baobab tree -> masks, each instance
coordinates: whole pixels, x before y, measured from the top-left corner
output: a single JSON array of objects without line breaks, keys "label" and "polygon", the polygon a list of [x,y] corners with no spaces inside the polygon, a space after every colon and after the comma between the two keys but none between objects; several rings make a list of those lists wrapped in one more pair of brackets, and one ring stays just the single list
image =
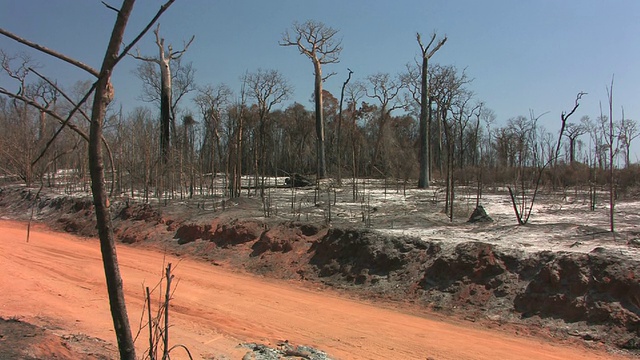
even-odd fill
[{"label": "baobab tree", "polygon": [[172,82],[171,63],[179,60],[194,40],[194,36],[186,43],[181,50],[174,50],[171,44],[168,44],[165,50],[165,39],[160,37],[159,33],[160,25],[159,23],[154,31],[159,53],[158,57],[152,57],[142,56],[138,50],[136,55],[131,54],[135,59],[150,63],[156,63],[160,68],[160,85],[161,123],[161,149],[163,162],[167,163],[170,156],[170,131],[172,124],[175,120],[172,111]]},{"label": "baobab tree", "polygon": [[575,161],[576,143],[578,142],[578,138],[582,135],[586,133],[586,130],[582,124],[572,123],[568,123],[566,127],[564,134],[569,140],[568,147],[569,145],[569,163],[573,165]]},{"label": "baobab tree", "polygon": [[421,78],[419,128],[419,175],[418,188],[428,188],[430,175],[429,146],[429,132],[431,120],[431,116],[429,96],[428,71],[428,63],[430,58],[444,45],[447,40],[446,36],[437,42],[433,48],[431,47],[436,39],[436,33],[433,34],[428,44],[424,46],[421,40],[421,35],[417,32],[416,37],[421,50]]},{"label": "baobab tree", "polygon": [[342,49],[341,40],[336,38],[337,30],[327,26],[324,23],[311,20],[309,20],[302,24],[295,22],[293,25],[293,34],[288,30],[283,34],[282,39],[279,43],[282,46],[296,46],[300,52],[311,59],[314,67],[314,94],[317,144],[317,178],[324,178],[326,175],[325,136],[325,130],[323,112],[322,82],[334,74],[331,73],[323,78],[322,66],[326,64],[338,63],[340,53]]}]

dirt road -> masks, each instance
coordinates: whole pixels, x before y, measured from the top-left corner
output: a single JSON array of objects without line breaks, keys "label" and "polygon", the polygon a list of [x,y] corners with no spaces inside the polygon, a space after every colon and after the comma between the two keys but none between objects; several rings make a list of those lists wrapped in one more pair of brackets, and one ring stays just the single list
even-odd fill
[{"label": "dirt road", "polygon": [[[339,359],[606,359],[624,358],[607,354],[502,332],[449,323],[349,300],[327,291],[305,289],[292,282],[277,281],[233,272],[227,268],[189,259],[182,260],[153,251],[120,245],[118,254],[124,280],[132,327],[137,330],[142,307],[143,284],[152,286],[157,282],[163,269],[163,260],[177,265],[174,273],[179,282],[171,310],[171,341],[187,345],[198,358],[212,358],[224,355],[231,359],[240,359],[247,350],[235,347],[241,342],[273,343],[286,339],[294,343],[316,347]],[[26,224],[0,220],[0,267],[4,273],[0,277],[0,316],[20,316],[29,321],[51,323],[73,333],[80,332],[115,343],[109,312],[98,243],[96,239],[80,239],[67,234],[53,233],[42,227],[32,229],[30,241],[26,243]],[[137,343],[143,351],[145,341],[141,339]]]}]

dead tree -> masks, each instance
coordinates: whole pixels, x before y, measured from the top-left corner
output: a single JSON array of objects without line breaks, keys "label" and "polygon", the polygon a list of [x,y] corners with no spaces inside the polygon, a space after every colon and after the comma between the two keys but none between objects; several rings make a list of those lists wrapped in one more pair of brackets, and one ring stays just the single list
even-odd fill
[{"label": "dead tree", "polygon": [[561,127],[559,135],[559,138],[554,155],[554,168],[557,164],[557,161],[559,156],[559,152],[561,145],[561,138],[563,137],[564,133],[567,123],[568,118],[573,114],[574,114],[577,109],[579,105],[579,101],[583,95],[587,94],[583,92],[579,92],[576,98],[574,108],[569,113],[563,112],[561,114]]},{"label": "dead tree", "polygon": [[222,122],[221,115],[224,109],[229,103],[229,99],[232,94],[232,90],[227,86],[223,84],[214,87],[209,85],[202,88],[198,89],[198,94],[193,100],[200,110],[204,127],[204,135],[199,153],[202,161],[202,168],[205,173],[211,173],[210,187],[213,189],[215,176],[217,170],[216,165],[216,152],[221,165],[224,161],[222,145],[219,128],[220,129]]},{"label": "dead tree", "polygon": [[261,178],[261,197],[264,197],[265,176],[267,171],[266,162],[269,116],[273,107],[285,100],[291,95],[291,88],[285,78],[276,70],[267,70],[259,69],[255,72],[246,74],[243,80],[249,87],[248,96],[256,101],[258,113],[258,130],[257,134],[255,148],[257,155],[255,158],[255,178],[257,187],[259,178]]},{"label": "dead tree", "polygon": [[[521,203],[520,208],[517,204],[516,195],[510,186],[507,187],[509,192],[516,218],[519,225],[526,225],[529,219],[534,205],[544,171],[547,167],[552,164],[555,166],[558,156],[567,120],[576,110],[578,108],[581,97],[587,93],[581,92],[577,95],[573,109],[569,113],[563,112],[561,114],[561,129],[559,134],[555,152],[552,158],[540,165],[534,161],[535,177],[533,184],[534,188],[533,194],[527,208],[526,199],[524,178],[522,176]],[[535,124],[543,114],[535,118],[531,112],[531,121]]]},{"label": "dead tree", "polygon": [[85,96],[72,110],[67,118],[62,124],[61,128],[65,127],[81,105],[86,102],[90,95],[95,92],[92,108],[89,139],[89,165],[92,184],[92,190],[101,250],[113,323],[121,359],[132,360],[136,359],[134,344],[124,298],[123,286],[118,264],[114,236],[104,178],[104,164],[102,150],[102,129],[107,105],[113,100],[114,90],[110,80],[113,70],[117,64],[174,1],[170,0],[162,6],[156,15],[142,32],[120,53],[120,47],[122,43],[126,26],[136,0],[124,0],[121,8],[117,9],[105,4],[110,9],[116,12],[117,16],[100,70],[100,72],[76,60],[40,45],[21,38],[0,28],[0,33],[23,44],[69,63],[92,74],[97,79]]},{"label": "dead tree", "polygon": [[639,137],[640,133],[638,130],[638,125],[636,121],[632,119],[625,118],[624,112],[624,108],[622,108],[622,118],[619,124],[618,129],[618,134],[622,147],[623,153],[624,151],[625,168],[628,168],[630,165],[630,149],[632,141]]},{"label": "dead tree", "polygon": [[613,91],[614,79],[612,75],[610,87],[607,87],[607,91],[609,108],[609,125],[607,135],[608,139],[609,155],[609,211],[610,231],[613,235],[615,240],[615,236],[614,229],[615,231],[614,218],[615,197],[614,172],[614,158],[615,156],[613,142],[614,144],[614,133],[613,110]]},{"label": "dead tree", "polygon": [[166,165],[170,157],[170,135],[172,124],[175,120],[175,116],[172,113],[172,85],[171,62],[179,60],[194,40],[194,36],[185,44],[182,50],[174,50],[170,43],[165,50],[165,39],[160,37],[159,33],[160,25],[159,23],[154,31],[159,53],[158,57],[148,57],[140,55],[139,50],[136,55],[130,55],[138,60],[157,64],[160,68],[161,79],[161,91],[160,95],[161,113],[161,142],[160,140],[163,161]]},{"label": "dead tree", "polygon": [[[387,173],[388,161],[386,147],[383,149],[388,124],[391,117],[391,112],[404,106],[397,98],[400,92],[406,85],[400,78],[396,79],[392,78],[388,73],[376,73],[367,77],[369,84],[365,91],[367,97],[378,100],[380,106],[377,131],[371,164],[372,168],[379,165],[383,166],[385,177]],[[380,156],[383,152],[384,157]]]},{"label": "dead tree", "polygon": [[311,59],[314,67],[314,93],[317,143],[317,177],[322,178],[326,177],[325,137],[325,130],[323,112],[323,97],[322,85],[323,81],[330,77],[333,73],[323,77],[322,72],[322,65],[335,63],[339,62],[338,58],[342,49],[341,40],[334,38],[338,31],[320,22],[310,20],[302,24],[295,22],[293,25],[293,36],[288,30],[283,34],[280,46],[295,46],[299,49],[300,53],[305,55]]},{"label": "dead tree", "polygon": [[436,33],[433,34],[429,43],[425,47],[422,42],[420,34],[417,32],[416,37],[421,50],[421,81],[419,127],[419,144],[420,148],[419,155],[419,160],[420,164],[419,175],[418,188],[424,189],[429,187],[430,170],[429,153],[429,132],[431,120],[431,115],[429,97],[428,72],[428,60],[444,45],[447,40],[446,36],[437,42],[435,46],[431,48],[436,38]]},{"label": "dead tree", "polygon": [[342,129],[343,115],[343,105],[345,89],[350,81],[353,73],[351,69],[347,68],[348,72],[348,76],[342,86],[341,90],[341,94],[339,104],[338,124],[337,135],[338,156],[337,157],[337,180],[339,185],[343,184],[342,183],[342,157],[340,148],[341,144]]},{"label": "dead tree", "polygon": [[566,127],[565,135],[569,140],[569,163],[574,165],[575,161],[575,157],[577,138],[586,133],[586,129],[580,124],[573,123],[569,123]]}]

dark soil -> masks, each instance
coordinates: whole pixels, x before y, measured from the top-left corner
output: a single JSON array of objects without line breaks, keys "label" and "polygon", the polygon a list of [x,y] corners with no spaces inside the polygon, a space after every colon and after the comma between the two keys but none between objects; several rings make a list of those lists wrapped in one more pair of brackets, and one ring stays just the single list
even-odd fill
[{"label": "dark soil", "polygon": [[59,360],[107,360],[115,358],[117,353],[113,346],[101,340],[81,335],[58,335],[51,330],[12,318],[8,319],[0,318],[0,360],[40,360],[44,359]]},{"label": "dark soil", "polygon": [[[294,222],[262,217],[260,201],[247,198],[221,204],[214,210],[202,210],[199,203],[185,203],[167,206],[115,202],[111,204],[115,233],[120,241],[129,244],[167,249],[175,254],[199,257],[215,263],[222,263],[254,273],[277,278],[300,279],[341,289],[357,297],[382,299],[414,304],[470,320],[498,324],[506,323],[529,328],[532,332],[562,338],[582,339],[586,344],[602,344],[640,354],[640,260],[625,257],[600,247],[587,254],[545,251],[526,253],[472,240],[446,249],[442,244],[409,237],[384,236],[373,230],[348,226],[328,226],[321,223]],[[13,218],[29,219],[32,204],[36,204],[35,218],[55,228],[87,236],[96,236],[92,206],[87,199],[42,195],[36,200],[32,189],[0,188],[0,212]]]}]

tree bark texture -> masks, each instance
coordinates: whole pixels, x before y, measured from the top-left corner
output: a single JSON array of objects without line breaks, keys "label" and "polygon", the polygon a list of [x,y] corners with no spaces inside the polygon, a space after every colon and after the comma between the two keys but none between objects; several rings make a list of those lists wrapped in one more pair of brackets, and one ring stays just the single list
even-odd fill
[{"label": "tree bark texture", "polygon": [[315,74],[315,84],[314,89],[316,126],[317,146],[317,177],[321,179],[326,177],[326,168],[325,145],[325,131],[323,111],[322,80],[322,75],[321,64],[317,61],[314,62]]},{"label": "tree bark texture", "polygon": [[161,69],[161,146],[163,163],[167,164],[170,158],[171,146],[170,140],[171,114],[171,73],[169,63],[169,59],[165,59],[163,49],[160,50],[161,57],[158,63]]},{"label": "tree bark texture", "polygon": [[106,53],[103,61],[99,79],[96,87],[91,117],[89,151],[89,165],[92,184],[92,189],[98,230],[112,318],[121,359],[132,360],[136,359],[135,349],[126,307],[121,277],[117,259],[115,243],[104,178],[104,164],[102,150],[102,126],[107,106],[113,98],[113,91],[110,80],[112,70],[116,63],[120,46],[129,16],[136,0],[125,0],[117,16]]}]

